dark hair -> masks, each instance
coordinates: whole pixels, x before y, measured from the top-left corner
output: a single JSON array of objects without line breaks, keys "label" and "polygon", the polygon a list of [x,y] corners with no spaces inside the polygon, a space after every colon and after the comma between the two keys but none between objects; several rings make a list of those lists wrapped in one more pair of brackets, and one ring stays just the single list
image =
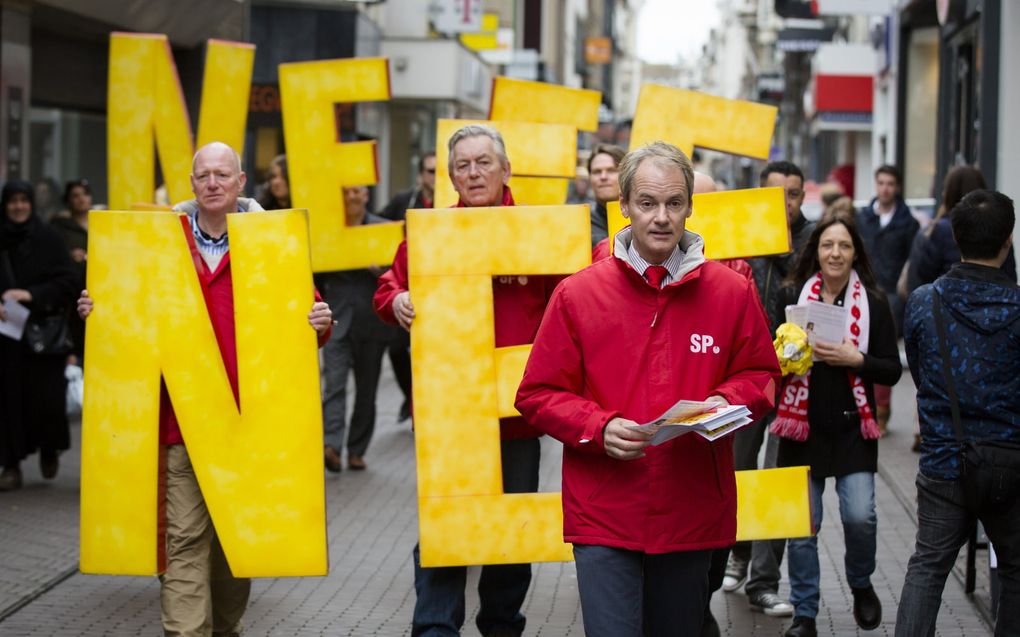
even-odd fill
[{"label": "dark hair", "polygon": [[28,199],[34,214],[35,211],[34,194],[34,189],[31,183],[21,180],[11,180],[6,183],[0,193],[0,213],[6,214],[7,205],[15,194],[24,194]]},{"label": "dark hair", "polygon": [[87,179],[82,178],[80,179],[67,182],[65,186],[63,200],[66,206],[70,206],[70,199],[74,189],[80,187],[84,189],[87,194],[92,195],[92,191],[89,183]]},{"label": "dark hair", "polygon": [[626,153],[624,149],[616,145],[605,143],[599,143],[592,149],[587,162],[587,168],[590,176],[592,160],[599,154],[606,154],[612,157],[615,166],[618,167]]},{"label": "dark hair", "polygon": [[267,174],[267,182],[272,176],[272,171],[273,167],[279,167],[284,180],[289,186],[289,176],[287,160],[285,153],[276,156],[271,160]]},{"label": "dark hair", "polygon": [[964,259],[994,259],[1013,232],[1015,221],[1014,203],[1008,196],[996,191],[980,189],[968,193],[949,213],[954,238]]},{"label": "dark hair", "polygon": [[418,161],[418,174],[422,173],[425,169],[425,161],[429,158],[435,158],[436,154],[434,150],[428,150],[423,153],[420,157]]},{"label": "dark hair", "polygon": [[889,164],[885,164],[878,167],[875,171],[874,175],[876,180],[880,174],[886,174],[892,176],[896,181],[897,187],[902,186],[902,174],[898,168]]},{"label": "dark hair", "polygon": [[786,286],[802,286],[808,279],[821,269],[818,259],[818,248],[821,236],[825,230],[834,225],[841,224],[847,229],[852,239],[854,247],[854,258],[853,267],[857,272],[864,286],[870,290],[877,291],[880,287],[877,282],[865,249],[863,241],[856,227],[855,219],[853,214],[840,211],[831,211],[824,214],[815,227],[808,240],[798,254],[795,265],[784,282]]},{"label": "dark hair", "polygon": [[942,201],[935,218],[936,221],[948,214],[963,198],[967,194],[975,190],[987,188],[987,184],[981,172],[972,166],[957,166],[949,170],[943,182]]},{"label": "dark hair", "polygon": [[769,175],[773,173],[777,173],[786,176],[796,176],[800,178],[802,186],[804,183],[804,176],[800,168],[793,163],[788,161],[775,161],[767,164],[761,172],[759,181],[760,186],[764,186]]}]

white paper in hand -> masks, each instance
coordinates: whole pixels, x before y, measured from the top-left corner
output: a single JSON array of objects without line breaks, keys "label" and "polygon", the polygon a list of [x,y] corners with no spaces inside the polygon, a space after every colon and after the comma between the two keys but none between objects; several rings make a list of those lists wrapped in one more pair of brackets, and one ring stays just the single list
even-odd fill
[{"label": "white paper in hand", "polygon": [[21,341],[30,312],[30,311],[18,302],[13,300],[7,300],[3,304],[6,314],[5,320],[0,321],[0,334],[16,341]]}]

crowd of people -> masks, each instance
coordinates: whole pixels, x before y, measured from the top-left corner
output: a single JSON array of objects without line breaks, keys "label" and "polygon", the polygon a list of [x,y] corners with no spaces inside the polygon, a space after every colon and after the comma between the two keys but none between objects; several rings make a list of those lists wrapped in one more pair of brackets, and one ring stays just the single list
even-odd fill
[{"label": "crowd of people", "polygon": [[[936,217],[920,219],[902,200],[900,171],[884,165],[875,172],[875,198],[858,211],[846,197],[833,200],[815,222],[803,214],[806,180],[798,165],[772,161],[761,171],[759,185],[784,188],[791,252],[719,263],[704,258],[704,239],[686,229],[694,195],[717,187],[674,145],[655,142],[628,153],[612,144],[595,145],[583,168],[591,187],[573,186],[572,201],[589,204],[593,265],[571,276],[495,277],[493,286],[496,347],[534,343],[516,401],[520,416],[500,420],[504,492],[537,491],[542,434],[563,442],[564,540],[573,545],[585,632],[594,636],[720,635],[709,605],[714,591],[746,592],[749,610],[792,619],[788,637],[815,636],[821,594],[817,536],[736,544],[736,470],[809,465],[811,520],[815,534],[823,522],[822,495],[831,477],[837,492],[854,621],[865,631],[880,626],[884,612],[870,580],[876,566],[875,477],[880,440],[890,420],[890,390],[902,374],[898,343],[902,335],[918,393],[918,536],[897,614],[896,635],[931,635],[947,573],[977,520],[984,524],[998,555],[1002,608],[1020,594],[1016,532],[1020,513],[1020,297],[1012,248],[1013,204],[971,167],[955,167],[946,176]],[[84,289],[91,190],[84,179],[66,184],[63,210],[46,220],[29,183],[8,181],[0,198],[0,321],[16,302],[32,312],[24,338],[0,337],[0,492],[22,487],[21,461],[37,451],[43,477],[57,475],[59,454],[70,447],[63,368],[84,361],[84,324],[94,305]],[[404,241],[388,267],[317,273],[309,320],[321,346],[324,469],[364,469],[376,419],[376,393],[386,352],[404,397],[399,420],[412,417],[409,334],[416,319]],[[161,578],[163,625],[169,635],[236,634],[250,586],[230,575],[167,396],[162,396],[161,436],[167,455],[167,571]],[[226,213],[291,208],[286,156],[274,158],[258,200],[243,197],[246,178],[235,150],[214,142],[196,153],[191,179],[195,198],[174,207],[188,218],[199,278],[210,289],[231,287]],[[449,173],[462,207],[518,206],[510,187],[511,159],[497,130],[470,124],[449,139]],[[421,567],[417,545],[413,550],[415,590],[412,635],[456,635],[465,624],[465,567]],[[714,442],[690,435],[656,446],[635,424],[652,420],[680,398],[748,406],[754,423]],[[773,343],[790,307],[812,302],[845,308],[846,321],[840,342],[812,341],[813,362],[808,373],[782,376]],[[475,622],[482,635],[521,635],[527,622],[521,610],[532,577],[530,564],[484,566],[478,583],[481,606]],[[429,151],[420,157],[416,183],[373,214],[366,186],[343,187],[346,226],[404,220],[408,209],[433,208],[437,156]],[[225,294],[207,311],[228,336],[234,332],[231,295]],[[630,226],[609,237],[607,203],[617,201]],[[236,353],[229,337],[219,345],[236,393]],[[1018,634],[1017,619],[1001,612],[995,634]],[[709,335],[717,348],[698,357],[690,335]],[[784,555],[789,579],[789,600],[778,595]],[[356,384],[352,410],[346,406],[349,376]]]}]

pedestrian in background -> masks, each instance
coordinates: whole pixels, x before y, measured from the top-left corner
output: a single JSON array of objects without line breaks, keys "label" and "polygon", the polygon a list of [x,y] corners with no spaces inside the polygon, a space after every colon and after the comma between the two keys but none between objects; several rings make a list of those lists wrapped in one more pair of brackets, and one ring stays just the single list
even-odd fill
[{"label": "pedestrian in background", "polygon": [[[897,293],[897,283],[904,265],[909,257],[912,242],[920,226],[901,195],[902,185],[902,174],[896,166],[882,165],[875,172],[875,196],[869,204],[857,211],[856,220],[864,248],[874,265],[875,276],[878,287],[885,295],[894,319],[897,335],[901,333],[904,303]],[[880,432],[884,435],[891,415],[891,387],[879,383],[875,385],[876,417]]]},{"label": "pedestrian in background", "polygon": [[[784,187],[785,210],[791,238],[791,251],[786,254],[754,258],[749,260],[759,296],[765,308],[771,334],[774,339],[776,328],[785,321],[785,292],[782,284],[792,271],[801,248],[806,244],[816,224],[806,219],[801,210],[804,198],[804,176],[799,166],[787,161],[775,161],[765,166],[759,177],[760,187]],[[737,590],[747,581],[745,591],[751,610],[773,616],[790,616],[793,612],[792,604],[778,596],[781,574],[780,567],[785,549],[786,540],[764,540],[756,542],[739,542],[733,548],[722,584],[723,591],[732,592]],[[736,470],[758,470],[758,457],[768,427],[774,416],[774,411],[754,424],[737,431],[734,437],[734,461]],[[769,435],[763,468],[774,468],[776,464],[778,441]]]},{"label": "pedestrian in background", "polygon": [[[867,253],[851,215],[827,213],[812,232],[787,281],[787,305],[817,301],[846,308],[845,335],[841,343],[814,342],[814,364],[806,375],[786,378],[771,433],[781,437],[776,465],[783,467],[810,465],[811,522],[816,534],[822,522],[822,495],[828,478],[835,478],[846,547],[845,566],[847,580],[854,598],[854,617],[861,629],[872,630],[881,623],[881,605],[869,579],[875,569],[877,525],[874,478],[877,468],[879,430],[875,418],[874,383],[895,384],[901,375],[895,327],[884,293],[878,290]],[[817,634],[815,621],[820,599],[820,571],[816,536],[788,540],[788,567],[795,620],[786,637],[812,637]]]},{"label": "pedestrian in background", "polygon": [[277,210],[288,209],[292,207],[289,184],[289,178],[286,155],[282,154],[272,158],[269,166],[266,185],[262,195],[257,199],[263,210]]},{"label": "pedestrian in background", "polygon": [[[960,249],[954,239],[950,219],[948,213],[969,193],[975,190],[988,188],[982,174],[977,168],[970,166],[956,166],[949,171],[944,180],[941,204],[932,223],[925,229],[918,232],[911,248],[906,284],[908,295],[922,285],[932,283],[950,270],[953,265],[961,261]],[[1017,277],[1014,253],[1012,245],[1000,269],[1016,283]]]},{"label": "pedestrian in background", "polygon": [[[377,287],[377,278],[385,269],[375,268],[319,273],[315,276],[316,284],[332,311],[335,323],[331,337],[323,349],[323,393],[324,459],[326,470],[340,472],[346,432],[347,461],[349,469],[362,470],[366,468],[364,457],[372,438],[376,417],[376,397],[384,353],[398,329],[382,322],[373,311],[372,299]],[[351,227],[386,222],[383,218],[367,212],[368,188],[361,186],[344,186],[343,191],[347,226]],[[354,406],[347,429],[347,383],[352,370],[355,383]]]},{"label": "pedestrian in background", "polygon": [[[587,167],[591,184],[591,189],[594,200],[590,204],[591,243],[593,248],[608,238],[607,204],[612,201],[618,201],[620,196],[619,176],[618,167],[626,152],[621,147],[610,144],[600,143],[593,148],[589,157]],[[603,253],[608,256],[608,244]]]},{"label": "pedestrian in background", "polygon": [[918,526],[915,551],[909,562],[898,609],[896,637],[929,637],[934,634],[945,581],[961,549],[980,520],[996,552],[1000,586],[995,635],[1020,635],[1020,467],[1020,288],[1001,269],[1012,246],[1015,217],[1013,202],[1003,194],[979,189],[968,194],[952,209],[948,217],[962,260],[932,284],[921,286],[910,297],[905,315],[904,337],[909,365],[916,386],[922,440],[919,469],[916,480]]},{"label": "pedestrian in background", "polygon": [[[34,213],[32,185],[22,181],[10,181],[3,188],[0,201],[3,216],[0,220],[0,299],[5,304],[19,303],[31,312],[21,340],[17,341],[5,335],[0,336],[0,458],[3,468],[0,478],[0,491],[10,491],[22,487],[23,479],[20,463],[27,456],[39,450],[40,473],[47,479],[55,478],[59,467],[58,453],[70,447],[70,433],[65,407],[66,394],[65,363],[71,349],[67,314],[75,299],[78,279],[69,253],[58,233]],[[0,305],[0,320],[8,320],[7,308]]]},{"label": "pedestrian in background", "polygon": [[[54,217],[51,223],[61,236],[74,262],[77,275],[76,290],[85,289],[88,242],[88,215],[93,203],[91,187],[86,179],[79,179],[66,183],[64,197],[66,213]],[[72,363],[81,366],[84,356],[84,340],[85,332],[84,321],[69,307],[69,323],[75,359]]]}]

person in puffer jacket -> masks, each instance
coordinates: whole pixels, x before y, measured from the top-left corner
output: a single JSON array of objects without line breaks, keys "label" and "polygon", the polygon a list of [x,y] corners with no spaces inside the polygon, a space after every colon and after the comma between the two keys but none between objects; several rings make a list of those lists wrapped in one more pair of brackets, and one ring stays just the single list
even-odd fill
[{"label": "person in puffer jacket", "polygon": [[565,540],[574,546],[585,633],[589,636],[699,635],[708,594],[708,574],[712,550],[734,544],[736,532],[736,494],[731,436],[711,443],[697,435],[685,435],[652,447],[649,433],[636,433],[627,427],[653,420],[680,399],[747,405],[755,418],[771,410],[780,371],[754,281],[703,257],[704,239],[684,229],[691,207],[693,172],[689,159],[675,146],[658,141],[628,153],[620,165],[621,209],[632,225],[617,234],[613,257],[603,259],[564,280],[555,291],[540,325],[515,404],[528,423],[564,443],[562,490]]},{"label": "person in puffer jacket", "polygon": [[[916,480],[918,525],[915,554],[910,558],[899,605],[895,634],[899,637],[933,635],[946,579],[960,548],[972,534],[976,519],[981,521],[996,552],[1001,589],[995,635],[1020,635],[1020,614],[1015,611],[1020,601],[1020,287],[1000,269],[1011,248],[1015,217],[1013,202],[1001,193],[978,189],[966,195],[950,213],[950,223],[963,260],[934,282],[920,287],[910,296],[905,313],[904,335],[909,366],[916,385],[921,435],[921,459]],[[943,368],[943,349],[949,356],[948,366],[958,403],[960,425],[966,440],[1003,446],[1005,456],[1012,459],[1012,477],[966,498],[961,477],[963,457],[952,415],[950,386]],[[1006,504],[992,507],[974,500],[991,495],[999,495]],[[939,310],[947,337],[943,347],[936,321]]]}]

